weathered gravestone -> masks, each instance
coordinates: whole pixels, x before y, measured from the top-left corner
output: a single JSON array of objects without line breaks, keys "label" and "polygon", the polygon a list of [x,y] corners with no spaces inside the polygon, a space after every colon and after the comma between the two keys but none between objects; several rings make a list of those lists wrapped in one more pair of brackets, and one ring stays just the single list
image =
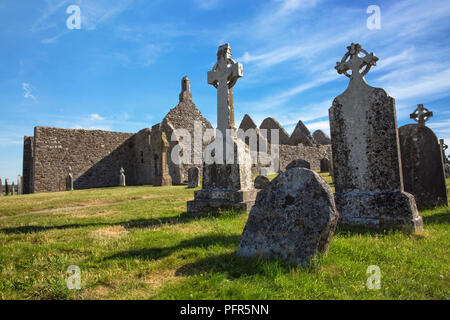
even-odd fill
[{"label": "weathered gravestone", "polygon": [[5,195],[8,196],[10,195],[10,190],[9,179],[7,179],[9,178],[5,179]]},{"label": "weathered gravestone", "polygon": [[[382,89],[369,86],[366,82],[364,77],[378,59],[375,55],[362,49],[360,45],[352,43],[342,60],[336,64],[336,68],[339,74],[344,74],[351,79],[346,91],[334,99],[332,106],[329,110],[334,174],[334,181],[336,189],[335,200],[340,216],[340,223],[344,225],[380,229],[395,229],[399,228],[413,230],[422,230],[422,219],[418,213],[414,197],[403,190],[395,106],[395,101]],[[350,75],[347,70],[353,71]]]},{"label": "weathered gravestone", "polygon": [[328,158],[323,158],[322,160],[321,158],[320,165],[320,171],[323,172],[329,172],[330,170],[330,162]]},{"label": "weathered gravestone", "polygon": [[270,181],[266,176],[260,175],[261,176],[257,176],[254,183],[254,187],[257,189],[265,189],[268,185],[270,182]]},{"label": "weathered gravestone", "polygon": [[286,170],[288,170],[294,168],[305,168],[310,169],[310,163],[307,161],[303,159],[296,159],[292,161],[286,166]]},{"label": "weathered gravestone", "polygon": [[401,155],[402,172],[403,176],[404,190],[414,195],[418,208],[423,209],[443,205],[448,205],[445,177],[440,145],[436,136],[432,130],[424,125],[425,123],[432,115],[423,105],[419,104],[417,109],[411,114],[411,118],[418,122],[418,124],[409,124],[399,128],[399,136]]},{"label": "weathered gravestone", "polygon": [[231,57],[231,50],[228,43],[219,47],[217,55],[217,62],[212,70],[208,72],[208,83],[217,88],[217,120],[216,139],[206,148],[202,179],[202,190],[195,192],[194,200],[187,203],[187,212],[193,214],[198,214],[217,209],[233,209],[238,211],[249,210],[254,203],[256,195],[256,191],[253,185],[251,167],[251,158],[249,149],[245,142],[237,138],[234,125],[233,86],[243,74],[243,68],[241,64],[234,61]]},{"label": "weathered gravestone", "polygon": [[198,167],[192,167],[188,169],[188,188],[197,188],[199,185],[199,171]]},{"label": "weathered gravestone", "polygon": [[339,214],[336,209],[331,189],[325,180],[313,171],[303,168],[293,168],[282,173],[269,183],[267,188],[258,193],[256,202],[251,211],[246,225],[244,229],[237,253],[238,256],[255,257],[274,256],[293,263],[305,266],[314,258],[327,252],[337,224]]},{"label": "weathered gravestone", "polygon": [[73,179],[73,175],[71,166],[69,166],[68,169],[68,171],[66,179],[66,191],[72,191],[74,190],[73,185],[74,180]]},{"label": "weathered gravestone", "polygon": [[165,133],[166,132],[162,131],[161,134],[158,144],[158,148],[160,151],[159,166],[159,170],[157,176],[155,177],[155,181],[154,185],[157,186],[168,186],[172,185],[172,181],[171,177],[169,173],[169,170],[167,162],[167,151],[169,147],[170,146]]},{"label": "weathered gravestone", "polygon": [[125,187],[126,185],[126,179],[125,172],[123,168],[124,167],[121,167],[120,172],[119,182],[119,186],[121,186]]},{"label": "weathered gravestone", "polygon": [[3,188],[2,179],[0,179],[0,197],[3,196]]},{"label": "weathered gravestone", "polygon": [[12,182],[10,190],[11,190],[10,195],[14,196],[15,194],[15,186],[14,182]]},{"label": "weathered gravestone", "polygon": [[22,195],[23,193],[23,180],[21,175],[18,175],[17,187],[17,191],[18,195]]}]

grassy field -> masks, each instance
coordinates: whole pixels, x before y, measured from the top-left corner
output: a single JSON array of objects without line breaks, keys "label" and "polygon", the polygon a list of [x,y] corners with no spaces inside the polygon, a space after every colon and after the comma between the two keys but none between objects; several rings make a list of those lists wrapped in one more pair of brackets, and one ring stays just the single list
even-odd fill
[{"label": "grassy field", "polygon": [[[235,255],[248,214],[230,212],[198,218],[194,218],[186,214],[186,201],[193,198],[193,191],[183,186],[169,187],[138,186],[140,187],[110,188],[39,194],[0,198],[0,299],[262,299],[450,299],[450,211],[447,207],[421,212],[426,230],[413,234],[394,232],[384,233],[337,231],[327,256],[322,257],[308,268],[295,267],[275,260],[239,259]],[[66,285],[67,269],[71,264],[81,267],[82,290],[69,290]],[[381,290],[370,290],[366,287],[367,267],[375,264],[381,268]],[[331,177],[324,175],[329,183]]]}]

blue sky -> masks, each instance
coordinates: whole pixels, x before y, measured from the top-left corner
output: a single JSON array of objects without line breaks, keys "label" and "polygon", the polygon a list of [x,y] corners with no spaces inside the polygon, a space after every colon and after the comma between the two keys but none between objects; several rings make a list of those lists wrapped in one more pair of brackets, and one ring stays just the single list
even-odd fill
[{"label": "blue sky", "polygon": [[[34,126],[49,126],[134,132],[160,122],[166,113],[177,104],[181,77],[190,76],[194,101],[203,114],[215,125],[216,121],[216,90],[207,84],[206,73],[215,65],[217,46],[227,42],[231,44],[233,58],[244,65],[244,77],[239,80],[234,89],[236,120],[238,124],[246,112],[259,124],[267,116],[275,117],[290,133],[299,119],[303,120],[310,130],[322,129],[329,133],[328,110],[334,97],[344,91],[349,80],[335,71],[333,66],[343,57],[350,42],[359,42],[369,52],[374,52],[381,59],[365,78],[370,85],[384,88],[396,101],[399,126],[410,122],[409,115],[420,102],[434,112],[434,117],[427,124],[450,145],[450,1],[373,1],[231,0],[227,1],[211,0],[8,0],[0,2],[0,178],[15,179],[22,170],[23,136],[32,135]],[[379,5],[381,14],[381,30],[369,30],[366,25],[368,5]],[[68,30],[66,8],[77,4],[81,10],[81,30]]]}]

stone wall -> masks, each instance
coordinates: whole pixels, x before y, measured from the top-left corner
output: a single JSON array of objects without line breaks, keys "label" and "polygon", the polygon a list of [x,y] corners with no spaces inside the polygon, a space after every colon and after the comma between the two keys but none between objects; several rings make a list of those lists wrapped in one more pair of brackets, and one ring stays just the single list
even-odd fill
[{"label": "stone wall", "polygon": [[280,158],[280,170],[284,171],[287,165],[292,161],[296,159],[301,159],[305,160],[309,162],[311,166],[311,170],[320,170],[320,161],[325,157],[331,160],[331,145],[321,145],[310,147],[301,145],[297,146],[285,145],[280,145],[280,152],[279,150]]},{"label": "stone wall", "polygon": [[65,182],[68,166],[72,167],[74,179],[74,189],[80,189],[96,187],[115,186],[119,185],[119,175],[120,167],[124,167],[127,180],[127,184],[135,184],[139,177],[136,165],[136,151],[139,147],[139,141],[135,139],[135,135],[131,133],[112,132],[99,130],[79,130],[42,127],[35,127],[34,136],[34,160],[32,172],[33,188],[30,192],[59,191],[65,190]]}]

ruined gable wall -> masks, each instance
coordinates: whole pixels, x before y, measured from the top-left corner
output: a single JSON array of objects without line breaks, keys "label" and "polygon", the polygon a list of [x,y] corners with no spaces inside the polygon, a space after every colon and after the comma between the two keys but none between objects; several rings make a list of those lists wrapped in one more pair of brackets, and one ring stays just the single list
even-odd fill
[{"label": "ruined gable wall", "polygon": [[[200,159],[203,159],[203,152],[206,147],[212,140],[202,142],[202,148],[197,150],[194,147],[194,125],[196,120],[202,123],[202,133],[199,132],[199,137],[201,140],[206,129],[212,129],[210,122],[204,118],[193,102],[189,100],[186,100],[181,102],[167,114],[161,124],[161,129],[165,131],[168,141],[169,139],[170,145],[167,154],[169,173],[171,175],[173,184],[182,184],[187,183],[188,177],[188,169],[193,166],[197,166],[202,172],[202,164],[195,164],[194,161],[195,151]],[[172,141],[172,134],[174,129],[185,129],[190,133],[191,139],[191,152],[190,156],[191,160],[189,164],[176,165],[171,159],[171,155],[174,147],[179,143],[180,139],[174,136],[174,141]]]},{"label": "ruined gable wall", "polygon": [[72,166],[74,179],[74,189],[80,189],[96,187],[115,186],[119,185],[119,176],[120,166],[124,167],[127,178],[127,184],[132,184],[137,177],[133,166],[135,162],[133,138],[134,134],[96,130],[79,130],[44,127],[35,127],[34,142],[33,180],[34,192],[53,191],[60,191],[65,190],[65,182],[68,166]]}]

